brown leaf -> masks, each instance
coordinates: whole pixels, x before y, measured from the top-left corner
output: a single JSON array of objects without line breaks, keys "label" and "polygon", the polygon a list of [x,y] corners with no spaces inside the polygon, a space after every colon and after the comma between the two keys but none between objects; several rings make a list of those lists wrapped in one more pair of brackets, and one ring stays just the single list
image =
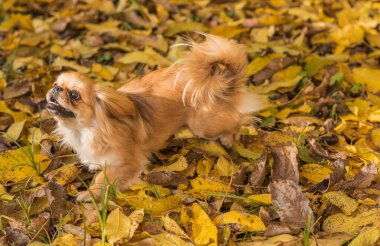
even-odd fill
[{"label": "brown leaf", "polygon": [[320,192],[324,193],[325,192],[332,186],[344,178],[345,170],[346,160],[342,159],[338,159],[333,163],[334,167],[333,171],[329,176],[319,183],[313,186],[308,189],[308,192],[314,193],[315,192]]},{"label": "brown leaf", "polygon": [[314,155],[328,159],[329,159],[329,152],[323,148],[324,147],[313,138],[311,136],[308,140],[310,148],[310,153]]},{"label": "brown leaf", "polygon": [[280,221],[286,224],[293,229],[305,228],[309,220],[314,221],[313,213],[309,205],[309,201],[306,197],[302,192],[300,187],[294,181],[290,180],[276,180],[269,185],[269,190],[272,195],[272,203],[280,217]]},{"label": "brown leaf", "polygon": [[255,165],[254,164],[254,169],[249,177],[249,181],[251,185],[251,186],[256,187],[262,186],[266,176],[267,167],[266,163],[267,163],[268,156],[268,152],[266,151],[264,151],[263,155],[257,161]]},{"label": "brown leaf", "polygon": [[365,188],[369,187],[376,177],[378,170],[375,165],[373,161],[367,165],[363,166],[360,170],[355,176],[353,180],[345,181],[338,184],[334,187],[333,186],[333,190],[345,190],[355,188]]},{"label": "brown leaf", "polygon": [[146,221],[148,222],[143,222],[142,226],[142,230],[147,232],[152,235],[156,235],[161,233],[163,232],[163,228],[161,222],[157,221],[156,222],[152,222]]},{"label": "brown leaf", "polygon": [[298,151],[296,146],[293,142],[291,145],[285,146],[280,146],[272,147],[271,150],[274,160],[272,168],[272,179],[275,180],[281,179],[282,180],[290,180],[298,184],[299,178],[299,174],[297,157]]},{"label": "brown leaf", "polygon": [[21,246],[27,246],[30,241],[30,239],[28,235],[27,235],[21,230],[20,229],[6,228],[6,236],[7,240],[10,245]]},{"label": "brown leaf", "polygon": [[186,183],[187,180],[186,179],[183,175],[176,172],[173,172],[165,171],[163,172],[152,172],[147,174],[147,181],[152,184],[156,185],[169,186],[178,186],[179,184]]},{"label": "brown leaf", "polygon": [[294,60],[296,59],[289,57],[285,57],[283,58],[278,58],[273,60],[263,69],[258,72],[254,75],[252,80],[253,82],[256,86],[260,85],[270,78],[277,72],[289,66],[296,61]]},{"label": "brown leaf", "polygon": [[13,118],[10,114],[2,112],[0,112],[0,131],[4,131],[7,128],[12,124],[14,123],[14,119]]},{"label": "brown leaf", "polygon": [[38,214],[37,217],[32,219],[29,226],[26,228],[30,231],[34,233],[39,233],[36,235],[44,236],[49,231],[50,225],[51,216],[50,213],[46,212],[45,212]]},{"label": "brown leaf", "polygon": [[318,85],[312,93],[318,97],[324,97],[326,94],[329,83],[329,82],[331,75],[331,74],[327,72],[323,78],[322,81],[319,86]]},{"label": "brown leaf", "polygon": [[4,99],[6,100],[12,98],[18,97],[26,94],[31,92],[31,81],[28,79],[24,79],[9,86],[4,89],[3,98]]},{"label": "brown leaf", "polygon": [[293,229],[291,228],[287,225],[283,223],[275,222],[273,222],[268,225],[264,235],[267,237],[271,237],[282,234],[292,234],[294,235],[298,233],[300,231],[297,229]]}]

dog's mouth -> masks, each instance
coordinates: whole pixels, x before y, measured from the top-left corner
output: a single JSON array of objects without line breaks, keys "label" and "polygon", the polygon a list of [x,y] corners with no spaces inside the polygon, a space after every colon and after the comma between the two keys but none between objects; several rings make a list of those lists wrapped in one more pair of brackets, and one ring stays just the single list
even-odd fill
[{"label": "dog's mouth", "polygon": [[51,96],[48,101],[47,106],[46,106],[49,111],[50,112],[56,115],[67,118],[74,118],[75,116],[75,114],[70,110],[65,108],[58,103],[56,99],[52,96]]}]

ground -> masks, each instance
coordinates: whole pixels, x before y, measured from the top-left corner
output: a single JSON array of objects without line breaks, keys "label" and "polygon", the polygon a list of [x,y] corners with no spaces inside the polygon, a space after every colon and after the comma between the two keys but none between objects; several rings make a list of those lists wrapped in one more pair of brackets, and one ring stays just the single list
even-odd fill
[{"label": "ground", "polygon": [[[380,34],[380,4],[372,1],[293,0],[246,1],[202,0],[158,0],[152,1],[118,0],[0,0],[0,129],[3,133],[0,138],[0,245],[245,245],[376,245],[380,237],[380,190],[378,168],[380,164]],[[203,38],[196,30],[236,40],[244,46],[249,60],[247,85],[250,91],[264,95],[269,101],[267,108],[255,114],[259,121],[240,128],[241,138],[229,149],[217,142],[200,139],[185,130],[170,138],[163,149],[154,154],[144,184],[135,186],[125,193],[116,193],[111,185],[104,185],[101,203],[78,203],[75,199],[78,191],[86,190],[94,175],[83,168],[73,152],[59,144],[59,137],[52,134],[55,122],[46,110],[44,96],[58,74],[64,71],[78,71],[105,85],[119,87],[130,79],[170,65],[182,58],[186,47],[169,47],[190,38],[199,41]]]}]

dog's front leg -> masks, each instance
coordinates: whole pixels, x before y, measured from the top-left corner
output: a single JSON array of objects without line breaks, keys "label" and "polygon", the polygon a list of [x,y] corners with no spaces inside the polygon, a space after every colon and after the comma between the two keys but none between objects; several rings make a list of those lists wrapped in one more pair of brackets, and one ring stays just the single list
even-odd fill
[{"label": "dog's front leg", "polygon": [[88,190],[79,193],[77,197],[77,201],[82,202],[89,202],[93,199],[98,202],[103,198],[101,197],[107,195],[102,193],[102,188],[104,181],[107,189],[109,190],[111,186],[117,190],[122,192],[132,185],[139,183],[142,180],[139,178],[141,171],[128,165],[124,166],[117,166],[115,167],[109,166],[105,168],[106,172],[105,174],[104,170],[97,174],[94,180],[94,184],[90,186]]}]

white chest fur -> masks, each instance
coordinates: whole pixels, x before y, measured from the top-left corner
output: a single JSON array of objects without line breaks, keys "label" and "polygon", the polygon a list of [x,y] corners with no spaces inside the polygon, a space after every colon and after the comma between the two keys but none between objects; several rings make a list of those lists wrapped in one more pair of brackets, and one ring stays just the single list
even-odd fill
[{"label": "white chest fur", "polygon": [[87,166],[89,170],[97,170],[101,168],[106,162],[110,163],[109,162],[104,154],[94,150],[94,146],[93,144],[94,140],[94,136],[92,132],[88,129],[83,129],[85,128],[80,129],[73,127],[68,127],[64,125],[59,124],[57,130],[56,128],[56,133],[62,137],[62,142],[76,151],[82,163]]}]

